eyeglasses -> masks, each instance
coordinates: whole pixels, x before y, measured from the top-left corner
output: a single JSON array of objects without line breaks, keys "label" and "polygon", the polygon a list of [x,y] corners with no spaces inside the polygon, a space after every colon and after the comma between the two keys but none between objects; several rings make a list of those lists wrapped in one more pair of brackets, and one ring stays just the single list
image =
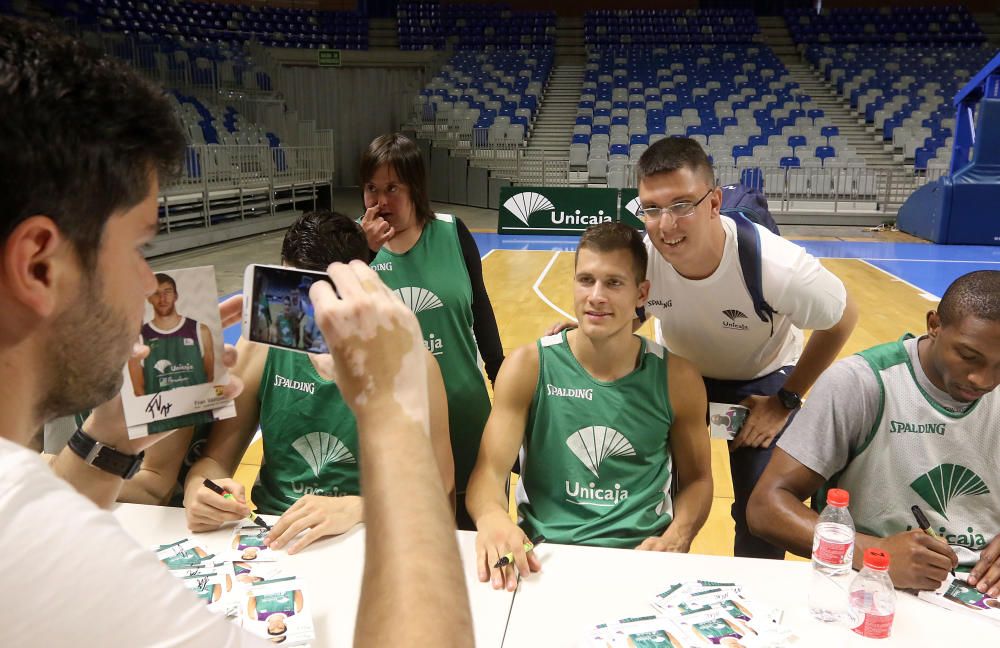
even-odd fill
[{"label": "eyeglasses", "polygon": [[666,207],[651,207],[639,209],[637,213],[644,221],[654,221],[660,219],[664,213],[668,213],[675,221],[679,219],[688,217],[692,215],[697,207],[716,189],[712,186],[697,202],[684,201],[675,203]]}]

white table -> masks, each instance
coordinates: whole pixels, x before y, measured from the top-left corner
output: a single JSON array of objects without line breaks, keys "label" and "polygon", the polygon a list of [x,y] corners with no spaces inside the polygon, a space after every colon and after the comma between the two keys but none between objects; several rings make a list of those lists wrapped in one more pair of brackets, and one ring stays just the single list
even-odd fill
[{"label": "white table", "polygon": [[[344,535],[319,541],[298,554],[290,556],[281,551],[277,562],[290,573],[304,578],[315,602],[313,609],[316,640],[311,644],[316,648],[339,648],[352,646],[362,577],[364,554],[364,526],[360,525]],[[189,537],[213,552],[225,551],[232,536],[231,524],[216,532],[195,534],[187,529],[183,509],[167,507],[121,504],[116,506],[114,514],[125,530],[145,547]],[[510,608],[513,594],[494,591],[487,585],[479,583],[474,570],[475,533],[459,531],[457,536],[470,596],[477,646],[500,648]],[[433,639],[429,638],[428,646],[433,645]],[[264,516],[269,522],[276,518]]]},{"label": "white table", "polygon": [[[811,571],[808,562],[759,560],[689,554],[670,554],[546,544],[536,549],[544,570],[522,581],[514,596],[476,580],[474,533],[459,531],[457,537],[471,603],[477,646],[491,648],[575,647],[588,629],[598,623],[654,611],[648,601],[670,582],[699,578],[740,582],[749,598],[784,611],[783,623],[800,637],[796,647],[920,646],[976,648],[1000,646],[1000,625],[936,607],[904,592],[897,592],[897,609],[890,640],[865,640],[844,627],[825,624],[811,618],[807,608]],[[292,573],[304,578],[315,597],[316,648],[351,647],[360,591],[364,552],[364,526],[359,526],[340,537],[324,539],[294,557],[282,553],[278,561]],[[225,550],[232,533],[230,527],[206,535],[188,532],[182,509],[122,504],[113,511],[125,529],[146,547],[190,536],[211,551]]]},{"label": "white table", "polygon": [[607,621],[654,612],[648,602],[668,583],[697,578],[739,582],[749,598],[784,610],[783,625],[793,630],[800,640],[794,645],[804,648],[866,646],[1000,647],[1000,625],[965,614],[946,610],[899,591],[891,638],[884,640],[864,639],[843,626],[826,624],[812,619],[806,606],[812,570],[809,562],[761,560],[689,554],[673,554],[542,544],[535,550],[542,563],[542,572],[522,580],[515,598],[503,647],[575,647],[589,627]]}]

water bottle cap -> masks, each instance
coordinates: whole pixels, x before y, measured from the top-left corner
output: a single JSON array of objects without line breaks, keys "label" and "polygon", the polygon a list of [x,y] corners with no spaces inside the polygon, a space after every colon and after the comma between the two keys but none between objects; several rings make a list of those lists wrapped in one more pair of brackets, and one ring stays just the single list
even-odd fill
[{"label": "water bottle cap", "polygon": [[869,548],[865,550],[864,559],[864,566],[871,569],[882,571],[888,570],[890,562],[889,554],[879,549]]},{"label": "water bottle cap", "polygon": [[848,507],[850,498],[847,490],[834,488],[829,490],[827,494],[827,504],[840,507]]}]

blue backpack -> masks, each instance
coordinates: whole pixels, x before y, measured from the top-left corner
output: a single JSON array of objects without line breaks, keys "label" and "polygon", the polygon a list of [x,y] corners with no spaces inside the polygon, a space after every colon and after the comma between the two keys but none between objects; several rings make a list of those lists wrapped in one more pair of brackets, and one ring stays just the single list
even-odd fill
[{"label": "blue backpack", "polygon": [[753,302],[756,314],[762,321],[771,323],[771,331],[773,335],[773,316],[776,312],[766,301],[763,296],[761,262],[760,236],[754,224],[758,224],[779,235],[779,229],[769,211],[767,200],[762,191],[739,184],[722,186],[722,204],[720,213],[731,218],[736,223],[739,261],[745,284]]}]

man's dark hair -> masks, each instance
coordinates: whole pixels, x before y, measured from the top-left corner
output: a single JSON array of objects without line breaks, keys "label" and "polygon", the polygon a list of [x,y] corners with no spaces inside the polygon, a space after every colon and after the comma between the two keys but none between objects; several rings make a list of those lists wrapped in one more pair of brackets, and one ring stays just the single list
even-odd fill
[{"label": "man's dark hair", "polygon": [[175,280],[170,276],[164,273],[155,273],[155,279],[158,285],[166,283],[171,285],[175,293],[177,292],[177,288]]},{"label": "man's dark hair", "polygon": [[648,255],[639,232],[631,227],[622,223],[605,222],[600,224],[588,227],[581,236],[574,260],[574,265],[581,249],[589,249],[604,253],[622,250],[629,252],[633,260],[633,268],[637,285],[646,279]]},{"label": "man's dark hair", "polygon": [[644,178],[661,173],[668,173],[685,168],[702,175],[706,183],[711,187],[715,187],[715,177],[713,168],[704,149],[697,141],[686,137],[670,137],[657,141],[644,151],[636,165],[636,172],[637,182],[641,182]]},{"label": "man's dark hair", "polygon": [[360,176],[363,184],[371,181],[380,166],[389,165],[395,172],[401,183],[406,185],[415,208],[417,223],[424,224],[434,219],[434,213],[430,206],[426,170],[420,150],[415,142],[401,133],[382,134],[373,140],[362,156],[360,166]]},{"label": "man's dark hair", "polygon": [[946,290],[937,309],[938,315],[943,326],[958,324],[965,318],[970,316],[979,319],[992,322],[1000,321],[1000,270],[982,270],[965,274],[954,281]]},{"label": "man's dark hair", "polygon": [[49,216],[73,244],[86,270],[92,270],[107,219],[112,215],[134,207],[147,196],[154,171],[162,181],[177,170],[187,144],[172,107],[163,93],[122,62],[111,59],[50,27],[0,15],[0,140],[4,149],[0,159],[0,194],[4,201],[0,232],[4,242],[19,224],[33,215]]},{"label": "man's dark hair", "polygon": [[288,228],[283,241],[281,255],[283,263],[304,270],[325,271],[332,262],[346,262],[356,259],[368,261],[370,254],[365,236],[360,226],[352,219],[341,213],[324,210],[319,210],[305,213]]}]

